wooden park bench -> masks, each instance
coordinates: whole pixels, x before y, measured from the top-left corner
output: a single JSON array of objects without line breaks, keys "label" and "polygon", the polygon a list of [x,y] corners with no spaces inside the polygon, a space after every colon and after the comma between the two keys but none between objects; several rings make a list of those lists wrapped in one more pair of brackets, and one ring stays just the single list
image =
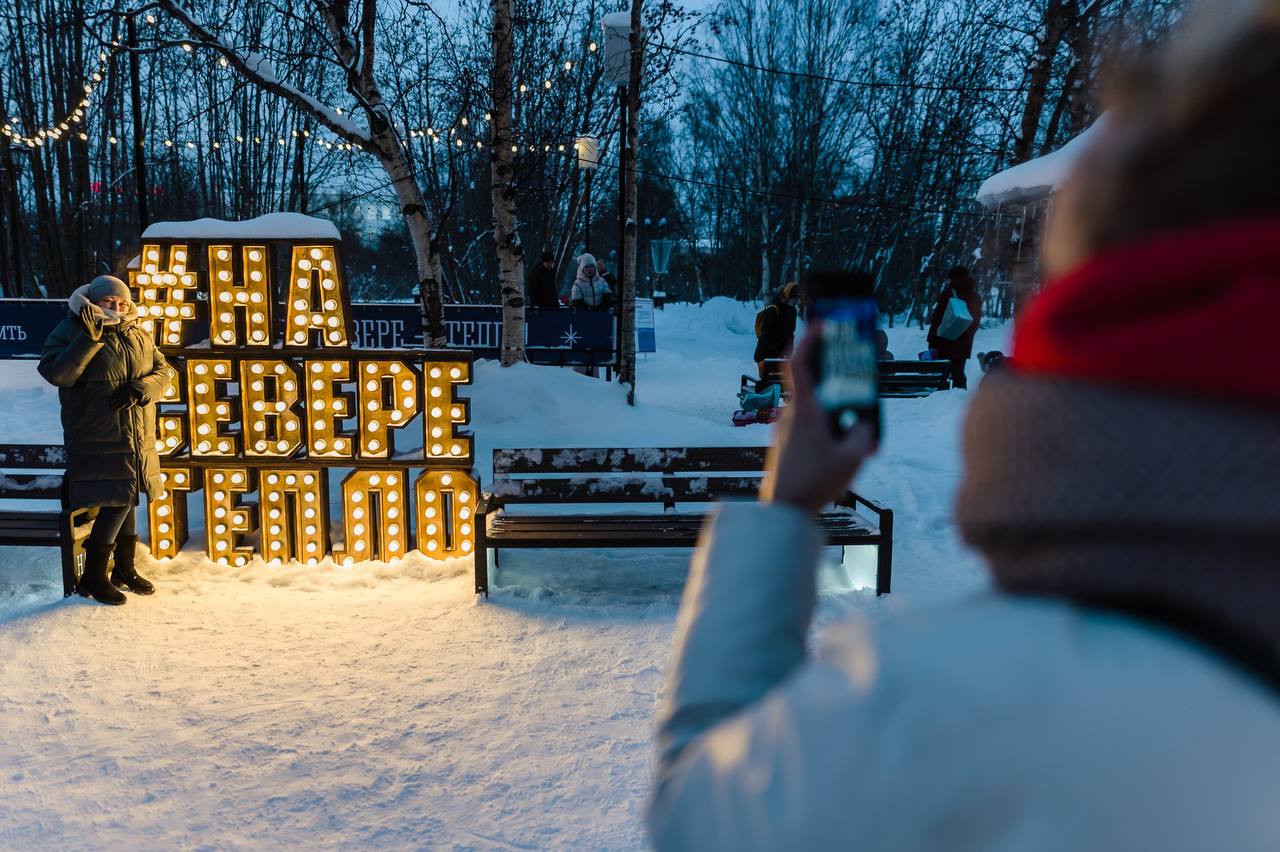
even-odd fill
[{"label": "wooden park bench", "polygon": [[[893,361],[879,361],[879,396],[883,398],[917,398],[927,396],[936,391],[943,391],[951,389],[951,365],[949,361]],[[784,399],[789,398],[789,389],[785,380],[785,359],[770,359],[765,362],[765,378],[742,374],[740,389],[758,393],[771,384],[782,384]]]},{"label": "wooden park bench", "polygon": [[0,445],[0,500],[38,501],[41,505],[50,504],[48,509],[14,509],[0,508],[0,546],[17,546],[59,548],[62,554],[62,569],[64,597],[73,594],[84,560],[83,543],[97,514],[97,509],[63,510],[63,471],[67,462],[63,446],[45,445]]},{"label": "wooden park bench", "polygon": [[[494,449],[492,490],[482,496],[476,528],[475,565],[476,593],[489,595],[488,552],[493,549],[495,572],[501,548],[572,548],[693,547],[706,517],[704,512],[628,514],[603,508],[611,504],[653,503],[665,508],[730,499],[755,499],[763,476],[766,449],[761,447],[590,449]],[[850,491],[832,509],[816,518],[829,545],[877,547],[876,593],[890,592],[893,536],[893,511]],[[526,504],[581,505],[576,513],[512,513],[507,508]],[[865,507],[875,519],[859,514],[858,506]]]}]

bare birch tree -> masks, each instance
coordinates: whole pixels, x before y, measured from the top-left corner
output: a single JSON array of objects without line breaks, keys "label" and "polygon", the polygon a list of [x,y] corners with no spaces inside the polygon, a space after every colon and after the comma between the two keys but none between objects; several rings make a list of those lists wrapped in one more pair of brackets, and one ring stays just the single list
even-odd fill
[{"label": "bare birch tree", "polygon": [[635,405],[636,373],[636,325],[635,312],[637,268],[637,158],[641,101],[640,93],[644,51],[644,40],[642,24],[642,0],[632,0],[630,15],[628,87],[626,97],[626,138],[622,150],[621,164],[625,174],[625,195],[623,201],[624,221],[622,255],[620,259],[621,313],[620,331],[621,339],[621,362],[619,366],[619,382],[627,388],[627,401],[629,405]]},{"label": "bare birch tree", "polygon": [[277,96],[342,139],[375,156],[388,177],[412,240],[418,277],[418,294],[423,312],[424,336],[428,346],[446,346],[439,258],[435,245],[435,231],[405,143],[375,78],[377,17],[377,0],[360,0],[355,10],[350,0],[314,0],[313,13],[331,53],[330,59],[341,68],[347,91],[358,104],[365,122],[362,126],[276,75],[275,69],[260,54],[240,49],[198,19],[195,14],[177,0],[157,0],[160,7],[183,26],[199,45],[217,52],[246,80]]},{"label": "bare birch tree", "polygon": [[492,0],[492,58],[490,91],[492,102],[490,169],[492,217],[500,281],[500,301],[502,312],[501,364],[505,367],[525,360],[525,306],[523,249],[516,220],[512,133],[513,88],[512,77],[513,34],[512,29],[512,0]]}]

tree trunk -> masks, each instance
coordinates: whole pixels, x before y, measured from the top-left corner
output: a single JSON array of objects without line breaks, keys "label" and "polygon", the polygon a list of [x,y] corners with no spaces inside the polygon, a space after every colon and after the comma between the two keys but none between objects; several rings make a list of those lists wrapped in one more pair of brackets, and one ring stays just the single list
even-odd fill
[{"label": "tree trunk", "polygon": [[514,169],[512,145],[512,55],[513,51],[512,0],[493,0],[491,93],[492,103],[490,166],[492,217],[500,280],[500,300],[502,308],[502,333],[501,364],[505,367],[525,360],[525,303],[523,250],[516,224]]},{"label": "tree trunk", "polygon": [[350,2],[318,2],[314,5],[339,65],[346,70],[346,87],[361,104],[369,127],[367,134],[308,95],[254,65],[201,23],[177,0],[158,0],[159,7],[183,25],[194,39],[225,57],[230,66],[259,90],[275,94],[340,137],[374,154],[389,178],[413,243],[426,346],[443,347],[448,343],[444,324],[439,260],[434,257],[436,235],[409,157],[374,77],[376,9],[376,0],[362,0],[355,32],[349,29]]},{"label": "tree trunk", "polygon": [[1013,164],[1031,160],[1045,104],[1048,86],[1052,76],[1055,57],[1067,26],[1067,11],[1064,0],[1049,0],[1044,11],[1041,29],[1031,58],[1028,63],[1028,92],[1021,120],[1019,134],[1015,141],[1013,153]]},{"label": "tree trunk", "polygon": [[644,48],[642,30],[642,0],[633,0],[631,10],[629,83],[626,96],[626,137],[622,152],[622,163],[625,174],[623,245],[620,261],[621,311],[621,360],[618,379],[627,387],[627,401],[629,405],[635,405],[636,367],[635,311],[637,268],[637,177],[638,130],[641,100],[640,91]]}]

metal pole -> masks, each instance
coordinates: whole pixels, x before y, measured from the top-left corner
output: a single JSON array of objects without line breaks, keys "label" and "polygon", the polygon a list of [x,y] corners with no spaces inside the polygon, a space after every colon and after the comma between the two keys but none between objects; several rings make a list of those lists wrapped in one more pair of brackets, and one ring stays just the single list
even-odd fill
[{"label": "metal pole", "polygon": [[627,125],[628,102],[626,85],[619,85],[617,89],[619,112],[619,132],[618,163],[619,183],[618,216],[619,229],[618,236],[617,293],[615,298],[616,322],[616,362],[620,372],[622,365],[623,332],[622,315],[624,308],[622,304],[622,293],[627,274],[625,245],[627,173],[626,161]]},{"label": "metal pole", "polygon": [[145,159],[145,143],[143,132],[139,66],[135,16],[130,14],[127,18],[127,38],[130,51],[130,87],[131,91],[135,182],[138,210],[139,236],[149,223],[149,213],[147,201],[147,188],[148,184]]},{"label": "metal pole", "polygon": [[590,253],[591,198],[591,190],[594,168],[590,168],[586,172],[584,196],[584,253]]}]

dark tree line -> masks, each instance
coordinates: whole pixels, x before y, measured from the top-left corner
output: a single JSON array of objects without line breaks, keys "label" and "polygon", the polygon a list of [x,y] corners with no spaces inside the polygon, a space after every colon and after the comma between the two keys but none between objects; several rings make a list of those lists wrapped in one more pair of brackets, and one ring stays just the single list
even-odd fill
[{"label": "dark tree line", "polygon": [[[64,294],[94,273],[119,269],[136,251],[143,220],[250,217],[286,209],[334,219],[343,231],[355,293],[368,298],[411,298],[427,268],[445,301],[497,302],[498,264],[492,228],[490,126],[493,5],[487,0],[465,0],[447,21],[421,0],[391,4],[220,0],[200,5],[195,30],[178,14],[196,7],[169,1],[11,0],[0,22],[0,206],[0,269],[4,295]],[[674,298],[758,297],[814,266],[866,267],[876,272],[885,312],[919,319],[942,273],[955,262],[976,267],[996,313],[1009,309],[1005,271],[991,259],[1011,236],[1010,224],[971,201],[980,181],[1000,169],[1055,149],[1093,122],[1099,77],[1108,54],[1140,50],[1161,38],[1179,9],[1171,0],[724,0],[697,20],[672,3],[647,3],[644,81],[636,174],[636,269],[640,294],[662,285]],[[516,0],[511,4],[512,160],[508,187],[526,256],[552,250],[566,282],[590,221],[590,250],[616,268],[618,183],[616,96],[600,78],[601,16],[620,7],[597,0]],[[342,15],[380,102],[351,77],[323,9]],[[397,160],[422,195],[424,238],[390,185],[387,157]],[[590,197],[572,145],[581,134],[599,136],[603,150]],[[650,251],[656,241],[674,246],[667,276],[656,276]],[[370,134],[343,134],[344,120],[364,117]],[[298,93],[326,111],[298,108]]]}]

